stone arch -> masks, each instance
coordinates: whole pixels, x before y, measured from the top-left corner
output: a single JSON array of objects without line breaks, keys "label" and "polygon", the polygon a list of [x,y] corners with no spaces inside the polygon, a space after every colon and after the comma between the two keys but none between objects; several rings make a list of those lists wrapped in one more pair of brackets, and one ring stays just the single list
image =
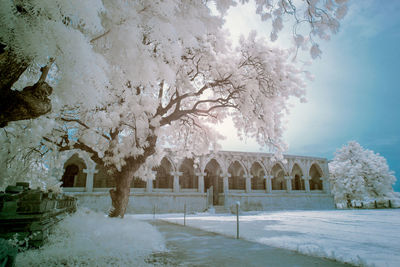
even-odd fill
[{"label": "stone arch", "polygon": [[241,162],[237,160],[236,160],[232,162],[231,163],[228,168],[228,172],[231,176],[228,179],[229,185],[229,189],[245,190],[245,180],[244,176],[246,175],[246,170]]},{"label": "stone arch", "polygon": [[265,190],[266,188],[266,182],[264,178],[264,177],[266,174],[265,168],[262,166],[260,162],[256,161],[251,165],[250,172],[250,174],[253,176],[251,180],[251,189],[254,190]]},{"label": "stone arch", "polygon": [[204,168],[204,173],[205,171],[206,175],[204,178],[204,192],[207,192],[212,186],[213,190],[213,205],[218,205],[219,203],[219,193],[223,193],[223,180],[221,176],[223,172],[221,166],[217,160],[217,159],[213,158],[209,161],[208,161]]},{"label": "stone arch", "polygon": [[180,187],[183,189],[193,189],[198,187],[198,179],[196,175],[195,174],[194,164],[194,160],[190,158],[185,158],[181,163],[179,169],[180,172],[182,172],[182,176],[179,179]]},{"label": "stone arch", "polygon": [[323,190],[323,183],[322,178],[324,173],[323,173],[322,169],[319,165],[318,163],[314,162],[310,167],[309,171],[310,179],[309,183],[310,185],[310,190]]},{"label": "stone arch", "polygon": [[303,172],[299,164],[294,162],[291,173],[292,181],[292,190],[305,190],[305,186],[304,179],[302,179],[303,175]]},{"label": "stone arch", "polygon": [[74,150],[70,150],[60,153],[60,157],[58,162],[61,162],[65,164],[72,156],[76,154],[84,163],[85,164],[87,169],[95,169],[96,165],[96,164],[90,157],[88,153],[78,149],[72,149]]},{"label": "stone arch", "polygon": [[159,166],[153,169],[156,171],[156,177],[153,181],[153,188],[168,188],[172,189],[173,187],[173,177],[171,174],[174,170],[172,162],[167,158],[169,157],[164,157],[161,161]]},{"label": "stone arch", "polygon": [[64,173],[61,179],[62,183],[62,187],[86,187],[86,178],[87,174],[83,171],[87,169],[87,166],[84,160],[80,157],[78,153],[74,153],[64,164]]},{"label": "stone arch", "polygon": [[312,165],[315,165],[316,169],[317,168],[321,175],[321,177],[325,177],[325,172],[323,168],[320,163],[320,162],[314,160],[314,162],[313,160],[309,166],[310,166],[310,169]]},{"label": "stone arch", "polygon": [[286,184],[286,182],[284,178],[285,174],[285,170],[282,164],[278,162],[279,163],[275,163],[271,169],[271,174],[273,177],[271,181],[272,185],[272,190],[285,190],[287,189]]},{"label": "stone arch", "polygon": [[204,163],[205,162],[204,166],[202,166],[201,170],[202,172],[206,172],[206,168],[209,163],[214,160],[220,168],[221,172],[219,175],[226,172],[226,165],[224,161],[218,157],[215,157],[215,155],[210,155],[205,159]]},{"label": "stone arch", "polygon": [[165,155],[163,159],[166,158],[164,159],[168,160],[169,164],[171,164],[171,172],[176,172],[178,168],[177,167],[178,164],[176,159],[175,161],[173,157],[170,156],[172,155],[167,154],[169,155]]}]

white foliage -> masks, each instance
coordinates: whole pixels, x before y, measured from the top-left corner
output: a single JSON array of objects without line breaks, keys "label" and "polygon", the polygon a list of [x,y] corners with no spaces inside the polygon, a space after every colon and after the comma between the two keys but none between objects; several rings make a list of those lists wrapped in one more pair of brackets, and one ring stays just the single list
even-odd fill
[{"label": "white foliage", "polygon": [[[0,40],[21,59],[30,61],[31,66],[14,89],[20,89],[30,80],[34,82],[40,66],[46,64],[50,58],[56,59],[49,82],[55,87],[52,95],[53,113],[50,117],[54,125],[45,129],[33,128],[38,131],[32,136],[10,137],[13,145],[17,145],[20,137],[27,140],[19,143],[26,148],[40,145],[40,136],[46,135],[64,149],[73,148],[83,149],[119,171],[132,159],[139,158],[151,146],[150,137],[157,136],[156,154],[147,160],[147,165],[140,168],[136,175],[152,179],[151,169],[160,158],[160,147],[166,147],[186,155],[207,153],[209,149],[219,149],[218,141],[224,138],[211,126],[231,116],[240,136],[255,138],[259,144],[277,152],[283,151],[286,147],[282,139],[284,129],[282,119],[288,111],[288,99],[292,97],[303,100],[305,85],[303,81],[304,72],[290,58],[293,51],[274,48],[265,40],[257,37],[255,32],[241,39],[238,47],[231,47],[228,34],[223,28],[226,11],[240,1],[222,0],[212,4],[201,1],[121,1],[76,1],[46,0],[22,1],[0,0]],[[312,27],[310,36],[327,37],[327,32],[336,32],[339,25],[337,19],[345,14],[346,1],[331,1],[322,17],[320,7],[326,1],[318,0],[308,2],[300,1],[297,15],[304,17]],[[264,19],[271,19],[274,37],[281,31],[292,8],[287,0],[256,1],[258,14]],[[295,33],[296,46],[306,49],[309,42],[314,43],[306,34]],[[320,54],[319,47],[315,43],[312,47],[313,58]],[[8,159],[14,155],[3,151],[1,155],[2,159]],[[16,124],[10,124],[9,131],[17,131]],[[218,12],[213,12],[211,6],[215,6]]]},{"label": "white foliage", "polygon": [[95,106],[100,99],[108,83],[108,66],[103,57],[94,51],[90,40],[103,31],[100,13],[105,11],[101,0],[85,1],[44,1],[40,0],[28,1],[22,1],[0,0],[0,41],[20,59],[30,62],[32,66],[48,64],[49,58],[54,58],[57,68],[56,83],[54,84],[53,105],[56,108],[63,104],[85,103],[85,106]]},{"label": "white foliage", "polygon": [[394,200],[399,198],[398,194],[394,192],[392,186],[396,180],[393,171],[390,170],[385,158],[368,149],[364,149],[361,145],[354,141],[351,141],[336,152],[335,157],[329,165],[330,175],[330,181],[332,185],[332,191],[335,197],[335,202],[340,204],[340,206],[345,206],[348,202],[352,202],[352,206],[361,206],[361,202],[366,203],[377,201],[382,201],[391,199]]},{"label": "white foliage", "polygon": [[44,190],[49,190],[58,191],[60,186],[59,177],[57,177],[49,170],[55,158],[54,151],[53,152],[47,147],[37,145],[42,138],[42,133],[49,133],[54,126],[54,120],[42,117],[33,122],[28,123],[19,121],[11,123],[7,128],[0,131],[0,159],[0,190],[4,190],[9,185],[15,185],[16,182],[29,182],[31,188],[40,188]]}]

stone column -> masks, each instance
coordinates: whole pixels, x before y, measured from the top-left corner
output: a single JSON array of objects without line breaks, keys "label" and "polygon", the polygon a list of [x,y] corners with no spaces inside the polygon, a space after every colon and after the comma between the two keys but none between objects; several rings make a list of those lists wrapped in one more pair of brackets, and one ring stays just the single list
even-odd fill
[{"label": "stone column", "polygon": [[231,177],[231,174],[227,173],[223,174],[220,176],[223,177],[223,190],[224,194],[230,193],[229,192],[229,177]]},{"label": "stone column", "polygon": [[229,207],[229,201],[228,197],[229,191],[229,177],[231,177],[231,174],[227,173],[225,173],[220,176],[223,178],[223,185],[224,201],[224,206],[225,208]]},{"label": "stone column", "polygon": [[312,178],[309,176],[303,176],[302,179],[304,180],[305,184],[305,190],[306,192],[310,192],[310,187],[309,180]]},{"label": "stone column", "polygon": [[156,178],[157,171],[156,173],[156,171],[152,171],[153,177],[155,179],[147,179],[146,182],[146,192],[151,193],[153,190],[153,182]]},{"label": "stone column", "polygon": [[323,184],[323,191],[328,194],[332,193],[330,191],[330,183],[328,178],[326,177],[321,177],[320,179],[322,180]]},{"label": "stone column", "polygon": [[86,179],[86,186],[85,191],[88,192],[93,192],[93,186],[94,178],[94,174],[98,172],[99,171],[94,168],[96,167],[94,167],[90,169],[84,169],[83,172],[87,174]]},{"label": "stone column", "polygon": [[203,193],[204,193],[204,178],[206,175],[206,173],[204,172],[199,172],[194,175],[198,176],[198,192]]},{"label": "stone column", "polygon": [[251,188],[251,178],[253,178],[253,175],[248,174],[250,175],[246,175],[242,176],[245,178],[245,191],[246,193],[250,193],[252,189]]},{"label": "stone column", "polygon": [[146,182],[146,192],[151,193],[153,190],[153,180],[148,179]]},{"label": "stone column", "polygon": [[266,193],[271,193],[272,191],[272,181],[270,181],[274,178],[273,177],[272,175],[268,175],[264,176],[264,179],[266,179]]},{"label": "stone column", "polygon": [[174,176],[173,185],[173,192],[178,192],[180,191],[179,178],[183,173],[181,172],[170,172],[172,173],[170,174]]},{"label": "stone column", "polygon": [[287,192],[291,192],[292,190],[292,177],[290,176],[285,176],[284,178],[286,181]]}]

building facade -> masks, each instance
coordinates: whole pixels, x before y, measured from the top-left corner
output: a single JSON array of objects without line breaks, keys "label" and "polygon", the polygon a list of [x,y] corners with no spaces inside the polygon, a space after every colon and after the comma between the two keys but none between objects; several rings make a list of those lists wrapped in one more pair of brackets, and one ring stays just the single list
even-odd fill
[{"label": "building facade", "polygon": [[[182,212],[185,205],[189,212],[197,212],[204,211],[213,206],[226,211],[232,210],[238,201],[242,210],[277,210],[310,209],[334,209],[333,197],[330,191],[327,159],[322,158],[286,155],[282,161],[276,161],[272,154],[264,153],[220,151],[196,158],[181,158],[171,153],[167,154],[162,160],[160,166],[154,169],[156,179],[149,181],[144,181],[137,177],[132,181],[130,200],[127,212],[141,213]],[[97,166],[84,151],[70,151],[62,155],[63,169],[57,170],[62,179],[64,192],[78,197],[80,204],[96,210],[106,211],[112,206],[108,191],[114,186],[114,182],[103,166]]]}]

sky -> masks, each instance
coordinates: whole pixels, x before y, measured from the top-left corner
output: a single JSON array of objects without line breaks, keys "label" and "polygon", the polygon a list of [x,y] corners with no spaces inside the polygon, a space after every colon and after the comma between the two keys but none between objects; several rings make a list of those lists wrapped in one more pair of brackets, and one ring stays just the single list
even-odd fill
[{"label": "sky", "polygon": [[[321,57],[313,61],[312,65],[308,68],[315,78],[307,84],[307,103],[301,103],[295,102],[287,121],[285,139],[289,146],[288,154],[324,157],[329,160],[333,158],[336,150],[351,140],[357,141],[364,147],[382,155],[387,159],[390,169],[394,171],[397,181],[394,187],[395,191],[400,191],[400,125],[399,121],[400,113],[400,82],[400,15],[400,1],[393,0],[381,1],[366,0],[362,1],[350,1],[349,11],[342,23],[339,33],[332,36],[331,41],[319,41],[320,47],[323,53]],[[230,10],[225,24],[234,39],[241,34],[248,34],[252,29],[268,36],[268,28],[254,14],[252,3]],[[220,128],[222,133],[228,137],[222,143],[223,149],[227,150],[250,151],[260,151],[259,147],[254,140],[240,140],[231,132],[229,122]],[[278,41],[278,45],[285,43],[285,38],[288,34],[284,32]]]}]

